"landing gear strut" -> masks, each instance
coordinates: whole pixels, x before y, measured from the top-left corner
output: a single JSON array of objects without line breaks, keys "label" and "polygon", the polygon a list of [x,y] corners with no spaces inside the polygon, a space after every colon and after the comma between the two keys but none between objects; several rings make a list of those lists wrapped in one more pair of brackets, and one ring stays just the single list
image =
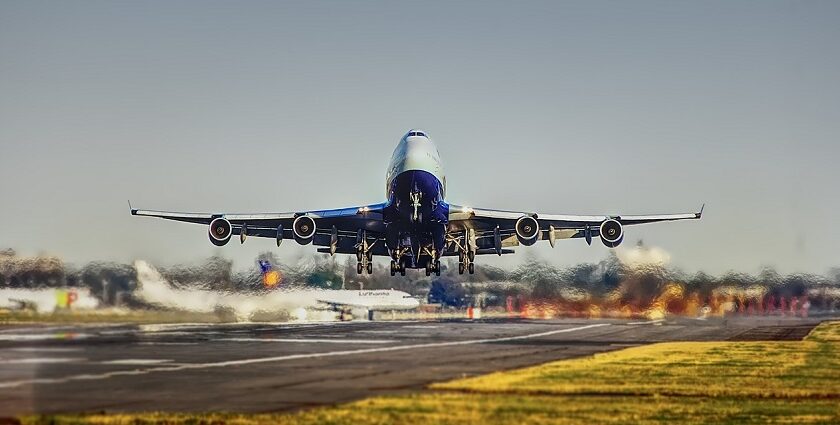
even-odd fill
[{"label": "landing gear strut", "polygon": [[475,263],[474,265],[476,246],[474,230],[470,229],[466,229],[463,244],[457,239],[451,239],[458,251],[459,263],[458,268],[459,274],[464,274],[466,270],[471,274],[475,274]]},{"label": "landing gear strut", "polygon": [[372,249],[376,242],[369,244],[366,236],[366,232],[360,231],[357,235],[356,253],[357,261],[357,274],[361,274],[364,272],[371,275],[373,271],[372,261],[373,253]]}]

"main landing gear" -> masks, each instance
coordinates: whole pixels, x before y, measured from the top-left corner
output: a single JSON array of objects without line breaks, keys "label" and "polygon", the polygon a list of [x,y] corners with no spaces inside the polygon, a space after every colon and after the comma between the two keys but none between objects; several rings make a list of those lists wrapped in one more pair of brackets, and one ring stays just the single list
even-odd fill
[{"label": "main landing gear", "polygon": [[441,273],[441,264],[438,258],[436,250],[432,247],[422,247],[419,259],[416,253],[408,246],[395,249],[391,254],[392,258],[390,268],[391,276],[395,276],[398,272],[402,276],[406,276],[406,269],[410,267],[415,267],[419,265],[423,265],[425,260],[425,270],[426,276],[430,276],[434,274],[439,277]]},{"label": "main landing gear", "polygon": [[405,262],[401,260],[402,261],[391,260],[390,265],[390,272],[391,276],[395,276],[398,272],[402,276],[406,276],[406,267]]},{"label": "main landing gear", "polygon": [[459,274],[463,274],[467,271],[471,274],[475,274],[475,255],[477,248],[475,233],[474,229],[465,229],[464,236],[462,237],[454,237],[449,239],[449,242],[453,244],[458,253],[459,263],[458,268]]},{"label": "main landing gear", "polygon": [[426,276],[430,276],[433,272],[436,276],[440,276],[441,272],[441,267],[440,260],[434,260],[430,259],[426,264],[425,269]]},{"label": "main landing gear", "polygon": [[365,256],[361,261],[357,262],[357,274],[362,274],[365,272],[368,274],[372,274],[373,270],[372,263],[372,258]]},{"label": "main landing gear", "polygon": [[395,276],[398,272],[402,276],[406,276],[406,269],[407,265],[408,257],[407,255],[410,249],[406,247],[403,247],[395,249],[391,252],[392,259],[390,263],[390,272],[391,276]]},{"label": "main landing gear", "polygon": [[360,232],[357,236],[356,252],[357,262],[357,274],[363,274],[365,271],[368,275],[373,273],[373,266],[372,261],[373,253],[372,248],[376,241],[372,244],[368,244],[365,232]]}]

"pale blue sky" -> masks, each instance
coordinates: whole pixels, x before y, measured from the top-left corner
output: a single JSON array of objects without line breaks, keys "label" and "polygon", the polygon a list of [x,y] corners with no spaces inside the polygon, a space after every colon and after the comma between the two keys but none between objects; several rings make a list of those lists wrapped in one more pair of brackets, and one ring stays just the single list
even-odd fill
[{"label": "pale blue sky", "polygon": [[[628,230],[627,243],[642,239],[669,252],[673,263],[688,270],[754,270],[770,264],[784,271],[810,270],[821,272],[838,265],[840,146],[840,2],[713,1],[608,2],[424,2],[0,1],[0,244],[27,254],[47,252],[78,262],[94,259],[128,261],[139,258],[165,263],[191,261],[219,252],[246,267],[260,250],[276,250],[271,240],[251,239],[243,246],[211,247],[203,227],[128,216],[126,199],[145,209],[256,212],[351,206],[382,200],[386,162],[399,137],[412,126],[426,129],[437,143],[446,165],[449,202],[492,208],[533,210],[548,213],[648,213],[692,211],[707,202],[707,216],[700,222],[640,226]],[[518,249],[561,264],[602,259],[607,250],[601,245],[566,240],[553,250],[545,246]],[[293,260],[302,250],[289,242],[278,249],[282,259]],[[484,257],[479,261],[503,266],[517,260]]]}]

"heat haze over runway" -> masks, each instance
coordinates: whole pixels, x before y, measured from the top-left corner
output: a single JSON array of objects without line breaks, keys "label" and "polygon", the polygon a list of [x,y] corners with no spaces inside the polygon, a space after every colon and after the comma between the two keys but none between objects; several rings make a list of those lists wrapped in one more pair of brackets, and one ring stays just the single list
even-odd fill
[{"label": "heat haze over runway", "polygon": [[669,319],[661,321],[560,319],[554,320],[413,321],[292,324],[271,324],[75,325],[16,325],[0,327],[0,415],[92,411],[244,411],[259,412],[298,409],[353,400],[369,396],[421,390],[429,383],[664,341],[761,340],[801,339],[821,320],[784,317],[741,317],[724,320]]}]

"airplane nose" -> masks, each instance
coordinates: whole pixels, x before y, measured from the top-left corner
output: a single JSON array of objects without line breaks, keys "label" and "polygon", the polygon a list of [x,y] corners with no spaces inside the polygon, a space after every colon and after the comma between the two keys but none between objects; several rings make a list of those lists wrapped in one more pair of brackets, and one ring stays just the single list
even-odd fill
[{"label": "airplane nose", "polygon": [[417,137],[408,138],[405,152],[406,160],[409,162],[421,161],[428,156],[429,146],[427,139]]}]

